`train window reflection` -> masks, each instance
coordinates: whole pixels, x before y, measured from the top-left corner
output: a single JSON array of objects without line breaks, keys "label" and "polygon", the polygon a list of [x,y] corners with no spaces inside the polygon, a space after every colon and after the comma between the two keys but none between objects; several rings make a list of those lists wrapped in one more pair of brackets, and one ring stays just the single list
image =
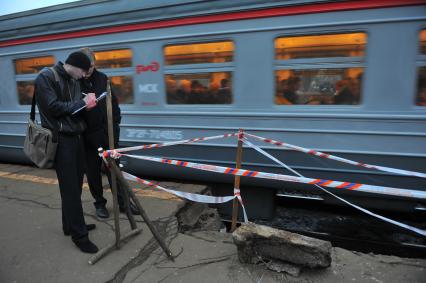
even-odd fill
[{"label": "train window reflection", "polygon": [[232,101],[232,88],[231,86],[232,76],[231,72],[213,72],[211,73],[176,74],[170,74],[165,76],[166,83],[167,101],[168,104],[230,104]]},{"label": "train window reflection", "polygon": [[129,49],[121,49],[119,50],[97,51],[93,52],[95,53],[96,62],[96,66],[98,69],[115,68],[120,68],[131,67],[132,65],[132,51]]},{"label": "train window reflection", "polygon": [[420,32],[420,53],[422,54],[426,54],[426,29]]},{"label": "train window reflection", "polygon": [[419,69],[418,81],[417,96],[416,101],[416,105],[421,106],[426,106],[426,67],[422,67],[420,68]]},{"label": "train window reflection", "polygon": [[21,59],[17,59],[14,61],[15,65],[15,72],[17,75],[22,74],[36,74],[40,71],[45,67],[50,67],[54,65],[55,64],[55,60],[53,56],[44,56],[42,57],[37,57]]},{"label": "train window reflection", "polygon": [[19,104],[24,105],[31,105],[32,101],[33,94],[34,90],[34,81],[18,81],[17,84],[17,89]]},{"label": "train window reflection", "polygon": [[227,41],[222,42],[202,43],[193,44],[175,45],[166,46],[164,49],[165,57],[165,64],[168,65],[189,64],[208,63],[218,63],[229,62],[233,61],[233,55],[234,47],[233,42]]},{"label": "train window reflection", "polygon": [[339,57],[343,57],[364,56],[365,48],[367,37],[366,33],[361,33],[356,33],[335,34],[315,35],[295,36],[278,38],[275,40],[276,58],[278,60],[283,60],[305,58],[316,58]]},{"label": "train window reflection", "polygon": [[360,103],[363,68],[341,68],[337,69],[315,69],[293,70],[280,70],[276,72],[276,88],[275,103],[281,105],[302,105],[306,104],[315,105],[356,105]]},{"label": "train window reflection", "polygon": [[113,92],[117,98],[119,104],[131,104],[134,102],[133,91],[133,80],[132,76],[111,76],[109,78],[111,82],[112,93]]}]

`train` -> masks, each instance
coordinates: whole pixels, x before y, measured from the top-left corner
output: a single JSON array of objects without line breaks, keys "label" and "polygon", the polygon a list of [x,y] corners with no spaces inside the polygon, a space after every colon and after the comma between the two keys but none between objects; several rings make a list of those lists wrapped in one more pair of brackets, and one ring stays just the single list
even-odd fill
[{"label": "train", "polygon": [[[175,141],[233,133],[241,129],[248,133],[361,162],[426,173],[426,2],[419,0],[356,0],[342,1],[320,0],[238,0],[234,1],[216,0],[148,0],[144,1],[110,0],[86,0],[7,15],[0,16],[0,161],[29,163],[22,151],[35,78],[40,70],[66,58],[68,54],[83,47],[89,47],[95,52],[97,68],[108,75],[122,112],[120,147]],[[426,191],[426,179],[367,169],[320,158],[273,145],[252,141],[257,145],[306,177],[334,180]],[[222,166],[235,167],[237,141],[234,137],[137,151],[141,154]],[[233,176],[122,157],[123,169],[140,176],[150,178],[162,177],[229,184],[228,194],[232,193]],[[247,188],[254,188],[259,198],[264,195],[308,199],[333,204],[339,201],[310,185],[242,177],[241,194]],[[426,201],[422,199],[335,189],[329,189],[334,193],[366,208],[409,212],[426,210]],[[245,145],[242,157],[242,168],[272,173],[293,174]]]}]

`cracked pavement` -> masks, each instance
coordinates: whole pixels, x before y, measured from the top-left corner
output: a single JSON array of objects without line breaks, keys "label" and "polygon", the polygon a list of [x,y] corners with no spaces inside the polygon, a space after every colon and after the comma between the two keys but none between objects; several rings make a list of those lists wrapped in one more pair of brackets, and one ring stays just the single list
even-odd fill
[{"label": "cracked pavement", "polygon": [[[231,235],[213,231],[188,231],[184,234],[179,233],[178,221],[175,216],[186,202],[169,194],[132,184],[132,188],[139,188],[136,194],[149,217],[175,257],[174,261],[169,261],[140,216],[134,216],[138,226],[143,228],[142,233],[131,238],[117,250],[113,250],[94,265],[88,265],[90,255],[82,253],[75,247],[70,238],[63,235],[61,225],[60,195],[54,170],[42,170],[28,166],[0,164],[0,211],[1,215],[0,244],[0,282],[125,282],[248,282],[346,282],[351,281],[374,282],[422,282],[426,276],[426,259],[412,259],[357,253],[333,247],[333,262],[330,268],[323,270],[304,270],[299,278],[267,270],[261,265],[246,265],[239,263],[236,247],[233,243]],[[86,185],[82,195],[83,206],[87,223],[95,223],[98,227],[90,233],[90,238],[101,248],[115,241],[113,217],[106,221],[100,221],[96,218],[91,196]],[[162,186],[192,193],[205,192],[206,186],[198,185],[160,182]],[[125,214],[120,214],[120,226],[122,235],[131,229]],[[108,200],[107,209],[112,210],[111,192],[107,191],[105,195]]]}]

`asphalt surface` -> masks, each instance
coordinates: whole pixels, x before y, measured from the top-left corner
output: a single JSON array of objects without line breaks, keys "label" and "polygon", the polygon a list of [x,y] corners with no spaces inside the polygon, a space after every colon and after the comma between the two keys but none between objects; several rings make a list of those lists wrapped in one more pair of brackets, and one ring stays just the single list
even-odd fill
[{"label": "asphalt surface", "polygon": [[[236,247],[233,243],[231,235],[217,231],[189,231],[180,234],[176,214],[188,203],[169,194],[132,184],[132,187],[138,188],[137,195],[143,207],[175,257],[174,262],[167,258],[140,216],[136,218],[138,226],[142,228],[142,233],[132,238],[118,250],[114,250],[93,265],[87,264],[92,255],[82,253],[62,231],[61,224],[60,195],[54,170],[41,170],[33,167],[7,164],[0,164],[0,282],[141,282],[355,282],[426,282],[426,259],[411,259],[354,252],[334,247],[332,253],[333,262],[331,267],[324,270],[303,270],[300,278],[267,270],[264,265],[248,265],[239,263]],[[101,248],[113,242],[115,238],[113,217],[106,221],[101,221],[96,218],[92,199],[86,184],[82,197],[86,223],[95,223],[98,227],[90,233],[90,239]],[[196,193],[205,191],[207,186],[164,182],[159,185],[178,190]],[[120,224],[122,235],[130,230],[130,226],[124,214],[120,214]],[[106,190],[105,195],[109,201],[107,206],[111,212],[111,193]]]}]

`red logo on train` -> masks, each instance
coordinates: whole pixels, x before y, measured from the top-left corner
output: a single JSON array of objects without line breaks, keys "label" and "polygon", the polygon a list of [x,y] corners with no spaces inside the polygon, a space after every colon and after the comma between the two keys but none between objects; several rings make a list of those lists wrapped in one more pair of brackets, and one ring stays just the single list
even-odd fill
[{"label": "red logo on train", "polygon": [[149,71],[156,72],[158,71],[160,66],[158,62],[156,61],[152,61],[151,64],[147,65],[144,65],[140,64],[136,65],[136,73],[139,74],[143,72],[147,72]]}]

